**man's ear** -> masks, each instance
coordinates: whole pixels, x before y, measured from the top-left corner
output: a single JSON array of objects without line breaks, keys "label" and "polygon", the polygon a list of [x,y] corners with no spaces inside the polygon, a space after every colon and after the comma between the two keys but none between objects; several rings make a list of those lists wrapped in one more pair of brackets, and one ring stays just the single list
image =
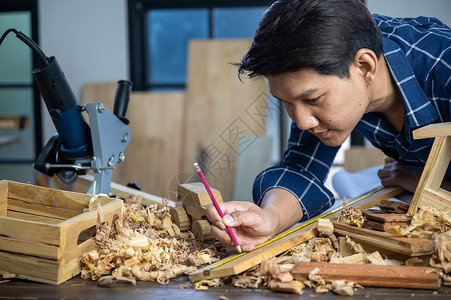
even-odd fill
[{"label": "man's ear", "polygon": [[354,58],[353,65],[354,67],[358,68],[360,75],[367,85],[369,85],[373,82],[376,77],[378,70],[378,61],[377,57],[373,51],[365,48],[361,48],[356,54]]}]

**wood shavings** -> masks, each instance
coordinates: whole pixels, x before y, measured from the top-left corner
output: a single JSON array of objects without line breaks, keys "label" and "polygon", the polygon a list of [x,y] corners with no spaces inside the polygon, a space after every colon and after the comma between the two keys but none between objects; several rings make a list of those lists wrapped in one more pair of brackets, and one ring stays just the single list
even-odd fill
[{"label": "wood shavings", "polygon": [[336,294],[346,296],[353,296],[354,294],[354,289],[356,285],[352,282],[348,282],[348,283],[343,280],[337,280],[332,282],[331,290]]},{"label": "wood shavings", "polygon": [[165,203],[142,208],[141,203],[141,196],[134,196],[124,200],[124,209],[123,222],[119,221],[119,217],[115,219],[114,224],[110,225],[103,222],[101,206],[97,206],[98,220],[97,233],[95,239],[98,249],[84,254],[81,259],[82,265],[81,278],[95,280],[104,275],[110,274],[118,278],[123,277],[134,278],[144,281],[156,281],[162,284],[168,283],[170,279],[193,272],[201,265],[210,264],[219,260],[221,256],[214,245],[204,248],[201,242],[194,239],[191,233],[187,232],[183,233],[172,223],[168,208]]},{"label": "wood shavings", "polygon": [[136,279],[132,278],[125,277],[121,276],[104,276],[99,278],[97,283],[99,286],[108,287],[113,286],[119,283],[123,283],[130,284],[134,286],[136,285]]},{"label": "wood shavings", "polygon": [[359,227],[363,227],[364,222],[364,218],[363,214],[359,209],[349,206],[347,206],[347,199],[345,198],[344,197],[343,202],[344,207],[341,211],[340,214],[337,219],[338,222],[345,223],[350,225]]},{"label": "wood shavings", "polygon": [[434,238],[435,245],[434,247],[436,251],[430,260],[430,265],[433,266],[438,267],[443,269],[444,274],[451,273],[451,231],[447,231],[447,232],[435,235]]},{"label": "wood shavings", "polygon": [[195,283],[194,282],[194,286],[195,290],[206,290],[210,287],[218,287],[223,285],[223,282],[219,279],[221,278],[213,278],[215,279],[202,280]]}]

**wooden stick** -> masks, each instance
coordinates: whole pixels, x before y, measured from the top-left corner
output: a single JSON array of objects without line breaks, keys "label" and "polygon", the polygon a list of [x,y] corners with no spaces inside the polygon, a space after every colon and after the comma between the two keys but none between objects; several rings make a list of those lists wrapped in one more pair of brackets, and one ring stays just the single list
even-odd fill
[{"label": "wooden stick", "polygon": [[388,287],[414,288],[419,289],[436,289],[440,288],[441,282],[438,269],[430,267],[402,266],[363,264],[343,264],[325,263],[309,262],[307,263],[300,263],[296,265],[292,271],[293,277],[297,280],[307,280],[310,272],[318,268],[319,272],[316,274],[322,277],[325,281],[344,280],[348,282],[353,282],[365,286]]},{"label": "wooden stick", "polygon": [[342,223],[334,222],[334,232],[340,235],[347,236],[359,241],[363,241],[370,244],[399,253],[401,253],[410,256],[419,256],[432,254],[434,249],[434,243],[432,240],[420,238],[415,238],[397,237],[388,233],[352,226]]}]

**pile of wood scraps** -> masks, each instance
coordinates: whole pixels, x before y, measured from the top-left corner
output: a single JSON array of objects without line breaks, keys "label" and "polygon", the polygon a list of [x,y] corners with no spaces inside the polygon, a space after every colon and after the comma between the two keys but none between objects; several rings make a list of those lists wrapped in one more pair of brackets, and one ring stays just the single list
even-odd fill
[{"label": "pile of wood scraps", "polygon": [[[96,208],[99,216],[99,223],[97,228],[96,241],[99,249],[84,253],[81,260],[83,264],[81,278],[96,280],[110,274],[116,277],[123,277],[134,278],[144,281],[157,281],[163,284],[168,282],[172,278],[191,273],[199,266],[213,263],[222,257],[214,245],[205,246],[189,232],[180,232],[179,227],[172,223],[169,212],[170,208],[159,204],[142,208],[139,197],[132,196],[126,199],[124,204],[125,209],[123,222],[116,221],[110,225],[102,222],[102,211],[100,207]],[[110,282],[110,280],[101,280],[101,282]]]},{"label": "pile of wood scraps", "polygon": [[[172,217],[172,221],[182,230],[191,230],[191,231],[197,239],[203,242],[210,242],[216,240],[211,233],[211,224],[207,219],[205,213],[208,206],[212,204],[212,201],[207,191],[201,182],[190,183],[180,184],[178,187],[178,195],[179,205],[175,208],[171,209],[170,213]],[[223,202],[221,194],[218,190],[211,188],[212,192],[218,203]]]}]

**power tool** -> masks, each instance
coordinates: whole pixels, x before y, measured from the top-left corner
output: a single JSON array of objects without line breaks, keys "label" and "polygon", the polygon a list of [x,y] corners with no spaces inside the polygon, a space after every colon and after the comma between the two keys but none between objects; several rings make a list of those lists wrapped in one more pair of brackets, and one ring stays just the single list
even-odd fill
[{"label": "power tool", "polygon": [[[101,193],[106,194],[110,193],[112,173],[117,163],[123,162],[125,158],[124,152],[131,139],[131,132],[128,126],[129,122],[126,116],[132,84],[129,80],[119,80],[116,92],[113,114],[101,102],[89,103],[85,106],[80,106],[64,74],[55,57],[47,57],[37,44],[27,36],[14,28],[9,28],[0,39],[0,46],[9,32],[14,32],[17,38],[29,46],[37,57],[38,62],[32,71],[35,81],[57,131],[49,140],[38,156],[33,165],[35,169],[49,176],[56,174],[63,184],[68,185],[74,182],[78,175],[84,175],[91,169],[94,173],[94,180],[87,193],[94,195]],[[87,112],[89,117],[89,126],[83,116],[82,112]]]}]

